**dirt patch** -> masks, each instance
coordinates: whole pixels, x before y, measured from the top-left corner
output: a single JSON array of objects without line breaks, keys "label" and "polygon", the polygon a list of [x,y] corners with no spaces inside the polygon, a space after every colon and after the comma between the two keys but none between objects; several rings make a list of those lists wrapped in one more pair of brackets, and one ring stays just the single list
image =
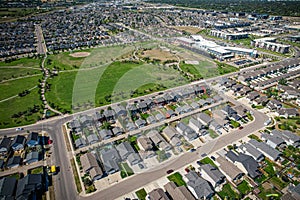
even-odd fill
[{"label": "dirt patch", "polygon": [[166,50],[158,49],[150,49],[152,50],[147,50],[142,52],[141,55],[142,58],[150,58],[148,59],[153,60],[155,59],[159,60],[163,62],[169,60],[176,60],[177,62],[177,57],[173,54]]},{"label": "dirt patch", "polygon": [[77,58],[80,58],[89,56],[91,54],[88,52],[78,52],[70,54],[70,56]]},{"label": "dirt patch", "polygon": [[180,31],[184,31],[191,34],[196,34],[202,30],[203,29],[197,28],[199,27],[187,26],[174,26],[171,28],[173,28]]}]

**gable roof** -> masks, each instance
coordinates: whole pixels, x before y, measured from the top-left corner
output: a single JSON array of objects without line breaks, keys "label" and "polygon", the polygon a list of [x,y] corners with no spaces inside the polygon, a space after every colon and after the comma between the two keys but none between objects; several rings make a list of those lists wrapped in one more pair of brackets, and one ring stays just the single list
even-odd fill
[{"label": "gable roof", "polygon": [[37,190],[41,188],[42,184],[42,174],[28,174],[28,175],[18,181],[16,194],[16,198],[18,198],[29,199],[33,194]]},{"label": "gable roof", "polygon": [[185,175],[188,180],[187,185],[192,188],[193,188],[195,192],[199,199],[203,197],[207,198],[214,194],[214,191],[212,187],[209,182],[202,178],[198,176],[196,172],[195,171],[191,171],[187,174]]},{"label": "gable roof", "polygon": [[80,155],[80,160],[82,167],[85,172],[91,169],[91,168],[99,166],[95,156],[90,152],[89,152],[85,154],[81,156]]},{"label": "gable roof", "polygon": [[232,163],[225,159],[224,157],[220,156],[218,157],[217,157],[216,161],[220,164],[219,168],[228,176],[233,180],[234,179],[241,174],[243,174],[243,172],[236,166]]},{"label": "gable roof", "polygon": [[177,187],[175,183],[171,181],[172,182],[168,182],[164,187],[166,191],[171,197],[172,199],[181,200],[196,200],[195,198],[185,186],[183,186]]},{"label": "gable roof", "polygon": [[4,137],[1,142],[0,145],[0,149],[3,148],[7,148],[5,149],[9,150],[11,143],[11,139],[6,137]]},{"label": "gable roof", "polygon": [[252,146],[256,148],[268,157],[274,160],[275,160],[282,154],[279,151],[271,147],[265,143],[263,142],[259,142],[253,139],[249,140],[248,143],[252,145]]},{"label": "gable roof", "polygon": [[213,180],[216,182],[225,178],[224,173],[223,175],[221,171],[220,173],[220,170],[213,166],[209,164],[206,164],[202,165],[200,166],[202,167],[198,168],[206,172],[211,178]]},{"label": "gable roof", "polygon": [[28,136],[28,141],[33,140],[34,141],[38,141],[38,136],[40,135],[36,132],[31,132]]},{"label": "gable roof", "polygon": [[5,197],[13,197],[14,195],[14,194],[16,187],[17,182],[16,178],[12,177],[5,177],[1,179],[0,180],[0,198],[3,199],[1,198],[5,199]]},{"label": "gable roof", "polygon": [[122,143],[116,146],[117,151],[118,149],[119,154],[123,160],[127,159],[127,156],[128,158],[129,154],[134,153],[135,153],[135,152],[133,148],[130,144],[130,143],[126,141],[127,142],[122,142]]}]

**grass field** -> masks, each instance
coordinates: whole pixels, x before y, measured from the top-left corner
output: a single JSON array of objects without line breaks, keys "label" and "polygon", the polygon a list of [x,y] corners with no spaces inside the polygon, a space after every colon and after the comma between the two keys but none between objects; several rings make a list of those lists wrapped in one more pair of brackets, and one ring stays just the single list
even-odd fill
[{"label": "grass field", "polygon": [[31,91],[31,93],[23,97],[17,97],[4,102],[0,102],[0,128],[5,128],[24,125],[31,124],[37,121],[42,115],[40,112],[34,113],[30,115],[25,114],[20,117],[16,118],[12,118],[12,115],[15,114],[28,111],[28,108],[32,108],[35,104],[41,106],[42,104],[38,93],[38,89],[36,87],[35,89]]},{"label": "grass field", "polygon": [[180,186],[184,186],[182,185],[186,186],[186,184],[184,180],[182,179],[182,175],[178,172],[175,173],[167,177],[169,181],[173,181],[178,187]]},{"label": "grass field", "polygon": [[142,53],[141,57],[144,58],[150,58],[148,59],[152,60],[156,59],[159,60],[163,62],[169,60],[177,60],[177,57],[169,52],[170,51],[165,51],[161,49],[155,48],[153,49],[147,50],[142,52]]},{"label": "grass field", "polygon": [[40,70],[38,69],[20,68],[5,67],[0,67],[0,83],[4,80],[12,79],[16,78],[21,77],[32,75],[35,75],[42,74]]},{"label": "grass field", "polygon": [[201,29],[197,27],[189,26],[174,26],[170,27],[173,28],[177,30],[186,32],[192,34],[196,34],[201,31]]},{"label": "grass field", "polygon": [[33,77],[29,77],[27,78],[14,80],[2,83],[0,83],[0,90],[1,92],[0,96],[0,100],[2,100],[8,98],[12,96],[17,95],[27,89],[29,89],[33,87],[38,85],[38,79],[39,79],[43,76],[35,76]]},{"label": "grass field", "polygon": [[21,58],[19,59],[14,61],[8,62],[0,62],[0,67],[7,66],[13,66],[24,67],[28,67],[39,68],[40,66],[41,60],[39,57],[38,59],[32,58]]},{"label": "grass field", "polygon": [[[140,94],[134,95],[133,92],[142,87],[153,86],[149,83],[159,84],[165,86],[158,89],[161,89],[177,86],[187,83],[184,78],[180,77],[178,71],[170,68],[166,68],[148,64],[128,62],[115,62],[106,67],[101,67],[93,69],[76,72],[72,72],[60,73],[59,76],[49,79],[49,83],[52,84],[50,92],[45,93],[49,102],[58,105],[60,109],[71,111],[71,104],[79,107],[88,102],[97,106],[108,104],[112,102],[120,101],[132,97],[129,95],[136,96],[146,94],[150,92],[144,91],[140,91]],[[151,89],[157,91],[157,87]]]}]

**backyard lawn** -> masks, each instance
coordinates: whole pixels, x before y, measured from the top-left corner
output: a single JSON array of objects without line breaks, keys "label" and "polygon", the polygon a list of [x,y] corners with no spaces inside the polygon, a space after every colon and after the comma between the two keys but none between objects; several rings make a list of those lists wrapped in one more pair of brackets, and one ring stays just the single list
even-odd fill
[{"label": "backyard lawn", "polygon": [[251,189],[251,188],[247,182],[248,181],[243,180],[237,187],[237,188],[241,194],[245,195],[249,193]]},{"label": "backyard lawn", "polygon": [[232,188],[232,186],[228,183],[224,185],[221,192],[218,193],[221,198],[224,199],[238,199],[238,194],[235,192],[234,191]]}]

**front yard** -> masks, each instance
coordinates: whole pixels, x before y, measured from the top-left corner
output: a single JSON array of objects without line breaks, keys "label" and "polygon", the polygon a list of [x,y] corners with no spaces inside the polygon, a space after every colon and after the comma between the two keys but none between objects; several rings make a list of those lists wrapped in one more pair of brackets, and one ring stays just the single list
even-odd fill
[{"label": "front yard", "polygon": [[178,187],[183,185],[186,186],[186,184],[184,180],[182,179],[182,175],[178,172],[175,173],[167,177],[169,181],[173,181]]}]

